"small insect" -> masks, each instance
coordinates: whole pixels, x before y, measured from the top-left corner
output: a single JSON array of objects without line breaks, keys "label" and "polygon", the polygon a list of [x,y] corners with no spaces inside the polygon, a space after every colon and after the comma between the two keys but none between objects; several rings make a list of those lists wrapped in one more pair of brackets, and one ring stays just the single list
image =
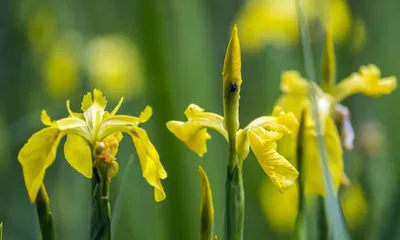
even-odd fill
[{"label": "small insect", "polygon": [[238,89],[238,88],[237,84],[233,83],[234,84],[230,84],[229,87],[229,91],[233,93],[234,92]]}]

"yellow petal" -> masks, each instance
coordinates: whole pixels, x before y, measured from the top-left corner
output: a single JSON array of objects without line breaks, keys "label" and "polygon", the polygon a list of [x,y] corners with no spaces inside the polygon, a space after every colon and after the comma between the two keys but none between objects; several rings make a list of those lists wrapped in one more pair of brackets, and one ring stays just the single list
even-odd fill
[{"label": "yellow petal", "polygon": [[52,121],[50,117],[47,113],[46,110],[42,110],[41,115],[41,119],[42,123],[46,126],[50,126],[52,125]]},{"label": "yellow petal", "polygon": [[281,91],[285,93],[299,94],[303,95],[307,95],[308,93],[309,88],[309,84],[306,79],[302,78],[300,74],[296,71],[287,71],[282,73],[281,78]]},{"label": "yellow petal", "polygon": [[190,149],[201,157],[207,152],[207,146],[206,141],[212,138],[207,132],[207,128],[206,128],[197,122],[193,121],[189,121],[185,123],[177,121],[169,121],[166,125],[169,130]]},{"label": "yellow petal", "polygon": [[84,112],[88,110],[93,104],[92,95],[89,91],[87,94],[85,94],[82,100],[81,106],[81,110]]},{"label": "yellow petal", "polygon": [[120,100],[118,103],[115,108],[111,111],[110,116],[114,116],[118,111],[120,107],[122,104],[124,98],[122,96]]},{"label": "yellow petal", "polygon": [[[270,178],[273,183],[282,193],[289,187],[294,184],[297,177],[299,173],[287,160],[276,151],[276,142],[270,142],[268,138],[264,140],[267,131],[261,128],[258,129],[258,131],[253,131],[257,128],[253,129],[248,129],[248,136],[250,145],[253,152],[264,171]],[[266,131],[260,134],[261,129],[262,130]]]},{"label": "yellow petal", "polygon": [[89,146],[85,140],[79,136],[72,134],[68,134],[66,142],[64,148],[65,157],[69,164],[76,170],[83,175],[88,178],[92,178],[92,157],[91,150]]},{"label": "yellow petal", "polygon": [[56,127],[64,133],[69,134],[75,134],[85,139],[86,141],[91,142],[91,134],[87,124],[85,121],[79,118],[73,117],[67,117],[69,118],[64,118],[53,122],[51,127]]},{"label": "yellow petal", "polygon": [[98,105],[98,106],[104,110],[106,108],[107,102],[106,98],[105,97],[101,91],[97,89],[94,89],[93,94],[94,104]]},{"label": "yellow petal", "polygon": [[[304,143],[304,158],[303,160],[305,165],[306,191],[307,196],[315,194],[320,195],[325,195],[325,191],[323,181],[322,168],[320,156],[319,154],[316,136],[305,133]],[[328,165],[333,183],[334,191],[337,192],[342,181],[342,177],[344,173],[344,170],[342,154],[342,148],[339,135],[333,119],[330,118],[326,120],[325,125],[324,137],[328,160]]]},{"label": "yellow petal", "polygon": [[377,97],[391,93],[397,86],[397,80],[395,76],[391,76],[386,78],[381,78],[381,74],[379,69],[376,65],[370,64],[372,65],[364,66],[360,67],[359,73],[354,73],[347,78],[341,81],[337,86],[334,93],[334,97],[336,102],[340,102],[345,98],[353,94],[362,93],[373,97]]},{"label": "yellow petal", "polygon": [[146,132],[143,129],[136,127],[130,132],[139,158],[143,176],[150,185],[154,187],[154,197],[157,202],[164,200],[166,196],[162,185],[160,179],[164,179],[168,176],[160,161],[159,156],[157,151],[149,139]]},{"label": "yellow petal", "polygon": [[186,144],[189,148],[200,156],[203,156],[207,151],[206,141],[212,137],[207,133],[207,128],[210,128],[222,134],[226,140],[228,140],[228,136],[226,131],[223,125],[223,118],[216,114],[208,112],[203,112],[205,110],[194,104],[190,104],[186,110],[185,109],[185,114],[188,119],[187,122],[174,121],[170,121],[166,124],[168,129],[179,139]]},{"label": "yellow petal", "polygon": [[185,111],[185,115],[189,121],[194,121],[201,125],[205,127],[210,128],[218,132],[222,135],[223,135],[226,140],[228,140],[228,136],[223,124],[224,118],[219,115],[214,113],[208,112],[204,112],[204,109],[194,104],[190,104]]},{"label": "yellow petal", "polygon": [[249,153],[249,149],[250,147],[248,142],[247,133],[247,128],[243,129],[238,130],[236,137],[236,150],[238,154],[239,166],[242,166],[243,160],[246,159]]},{"label": "yellow petal", "polygon": [[146,106],[146,107],[143,112],[141,112],[140,116],[139,114],[140,123],[142,123],[146,122],[151,118],[152,114],[152,108],[150,106]]},{"label": "yellow petal", "polygon": [[203,168],[199,167],[201,187],[201,201],[200,206],[201,224],[201,228],[200,226],[202,239],[208,239],[212,238],[213,231],[214,217],[214,211],[212,195],[210,184],[207,175],[203,169]]},{"label": "yellow petal", "polygon": [[287,189],[283,194],[278,191],[271,182],[264,180],[261,186],[260,195],[260,203],[265,216],[272,228],[277,230],[281,232],[288,232],[294,227],[297,213],[298,209],[298,186],[296,182],[293,186]]},{"label": "yellow petal", "polygon": [[58,146],[61,139],[64,135],[60,133],[60,129],[49,127],[41,130],[32,135],[29,139],[27,143],[23,146],[18,155],[18,159],[22,166],[25,183],[28,193],[30,201],[34,203],[39,189],[42,184],[47,167],[51,165],[54,161],[56,156]]}]

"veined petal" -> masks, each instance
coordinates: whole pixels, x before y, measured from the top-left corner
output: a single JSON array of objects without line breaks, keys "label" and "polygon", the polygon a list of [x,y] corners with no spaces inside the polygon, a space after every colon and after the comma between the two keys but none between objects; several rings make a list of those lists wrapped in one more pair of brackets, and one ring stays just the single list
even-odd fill
[{"label": "veined petal", "polygon": [[105,113],[105,109],[107,102],[106,98],[105,97],[101,91],[97,89],[94,89],[93,94],[93,101],[91,97],[92,95],[89,93],[84,96],[82,103],[82,109],[84,112],[85,117],[88,124],[91,128],[93,131],[97,131],[98,127],[99,127]]},{"label": "veined petal", "polygon": [[336,87],[334,94],[335,101],[338,102],[342,101],[345,98],[353,94],[362,93],[373,97],[377,97],[391,93],[397,86],[397,80],[395,76],[391,76],[386,78],[381,78],[381,74],[379,69],[376,65],[370,64],[372,65],[364,66],[360,67],[359,73],[354,73],[347,78],[341,81]]},{"label": "veined petal", "polygon": [[167,177],[167,173],[163,167],[160,161],[159,156],[157,151],[149,139],[145,130],[137,127],[133,127],[130,131],[139,159],[142,170],[143,176],[150,185],[154,187],[154,197],[157,202],[164,200],[166,196],[162,185],[160,179],[164,179]]},{"label": "veined petal", "polygon": [[66,142],[64,146],[64,151],[65,157],[69,164],[76,170],[83,175],[88,178],[92,178],[92,159],[91,148],[85,140],[79,136],[72,134],[68,134]]},{"label": "veined petal", "polygon": [[44,177],[47,167],[51,165],[54,161],[56,156],[58,146],[62,137],[64,136],[58,128],[49,127],[41,130],[32,135],[27,142],[20,151],[18,155],[18,159],[21,165],[22,165],[24,178],[30,201],[34,202],[40,187],[43,182]]},{"label": "veined petal", "polygon": [[178,121],[169,121],[166,125],[169,130],[190,149],[201,157],[207,152],[207,148],[206,141],[212,138],[207,132],[207,128],[195,121],[182,122]]},{"label": "veined petal", "polygon": [[67,117],[69,118],[64,118],[53,122],[51,127],[55,127],[57,128],[63,132],[69,134],[74,134],[79,136],[86,140],[87,142],[91,142],[91,135],[90,131],[86,122],[79,118],[71,117]]},{"label": "veined petal", "polygon": [[287,71],[282,73],[281,78],[281,91],[285,93],[297,94],[306,95],[308,94],[309,86],[309,84],[306,79],[302,78],[299,72],[295,71]]},{"label": "veined petal", "polygon": [[248,134],[249,141],[251,148],[257,159],[264,171],[270,178],[274,185],[283,193],[285,189],[286,189],[295,183],[295,181],[299,174],[297,170],[282,156],[276,151],[276,142],[271,142],[268,138],[265,140],[266,133],[267,131],[261,128],[254,128],[248,130]]}]

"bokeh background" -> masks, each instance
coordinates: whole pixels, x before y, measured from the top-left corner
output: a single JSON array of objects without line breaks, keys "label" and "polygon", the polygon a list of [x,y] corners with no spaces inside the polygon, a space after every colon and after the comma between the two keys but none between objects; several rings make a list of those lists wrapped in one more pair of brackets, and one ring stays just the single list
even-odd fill
[{"label": "bokeh background", "polygon": [[[143,179],[132,142],[126,137],[117,156],[121,169],[112,182],[113,239],[198,239],[200,191],[198,165],[204,166],[212,186],[215,211],[215,234],[223,237],[224,188],[228,151],[226,142],[220,135],[213,133],[208,145],[208,152],[202,159],[193,153],[167,130],[165,123],[169,120],[184,120],[183,112],[189,103],[196,103],[207,110],[222,114],[222,64],[231,28],[235,22],[239,24],[242,46],[243,80],[240,109],[240,121],[243,126],[258,116],[270,114],[275,101],[280,95],[279,82],[282,71],[296,69],[303,72],[303,64],[296,23],[293,0],[168,0],[86,0],[1,0],[0,5],[0,220],[4,222],[4,239],[40,239],[35,206],[29,203],[17,155],[19,150],[32,133],[41,128],[40,111],[45,108],[53,118],[67,116],[65,101],[70,98],[73,110],[78,111],[83,94],[98,87],[108,96],[110,110],[122,95],[126,100],[121,109],[121,113],[136,115],[147,105],[153,106],[154,116],[144,126],[157,149],[169,176],[163,183],[167,194],[166,201],[159,203],[154,202],[152,189]],[[400,93],[396,91],[390,95],[377,99],[354,95],[343,103],[350,108],[357,137],[355,150],[344,154],[347,175],[351,184],[341,188],[340,197],[351,234],[354,239],[400,239],[400,213],[399,166],[400,150],[397,146],[400,141]],[[338,79],[342,79],[358,69],[361,64],[376,63],[384,75],[400,75],[399,60],[400,53],[399,0],[376,1],[370,0],[333,0],[332,9],[310,8],[310,17],[332,12],[337,57]],[[244,163],[244,181],[246,194],[245,239],[289,239],[297,204],[295,190],[282,197],[271,185],[252,154]],[[55,221],[58,239],[88,239],[90,207],[90,181],[71,168],[65,160],[60,146],[56,161],[48,170],[45,180]],[[315,45],[320,46],[324,39],[321,31],[312,31]],[[316,47],[314,52],[318,58],[322,53],[322,48]],[[318,24],[310,18],[311,26],[318,29]]]}]

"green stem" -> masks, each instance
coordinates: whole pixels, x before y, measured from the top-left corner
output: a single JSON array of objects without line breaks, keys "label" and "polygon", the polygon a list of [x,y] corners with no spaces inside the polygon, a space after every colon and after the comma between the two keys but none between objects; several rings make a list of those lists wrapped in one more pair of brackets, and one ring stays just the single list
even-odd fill
[{"label": "green stem", "polygon": [[54,240],[55,238],[55,234],[54,223],[52,215],[50,209],[49,199],[45,188],[43,184],[42,184],[39,190],[36,200],[36,204],[37,212],[39,220],[41,233],[42,237],[43,240]]},{"label": "green stem", "polygon": [[297,182],[298,182],[298,213],[296,218],[296,222],[294,235],[294,239],[299,240],[307,240],[307,224],[306,209],[305,186],[305,179],[303,155],[303,143],[302,145],[304,134],[305,118],[305,114],[306,113],[302,112],[297,140],[297,150],[296,154],[297,158],[297,163],[299,175]]},{"label": "green stem", "polygon": [[110,180],[106,174],[100,173],[97,168],[93,168],[92,189],[92,208],[90,230],[90,240],[111,240],[111,213],[109,199],[109,188]]},{"label": "green stem", "polygon": [[[242,173],[241,169],[238,164],[237,155],[236,149],[231,147],[230,150],[229,162],[228,169],[227,173],[226,186],[225,221],[225,240],[241,240],[243,237],[244,213],[245,205],[245,200]],[[231,145],[235,146],[233,142]]]}]

